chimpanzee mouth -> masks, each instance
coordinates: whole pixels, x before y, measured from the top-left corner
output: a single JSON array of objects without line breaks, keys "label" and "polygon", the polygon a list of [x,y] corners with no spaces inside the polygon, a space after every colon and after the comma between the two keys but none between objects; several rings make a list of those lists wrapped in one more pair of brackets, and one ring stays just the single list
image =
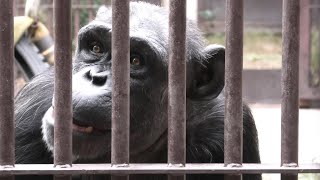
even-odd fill
[{"label": "chimpanzee mouth", "polygon": [[73,130],[74,130],[84,133],[88,133],[89,134],[93,132],[93,127],[91,126],[80,126],[74,123],[71,125],[73,126]]},{"label": "chimpanzee mouth", "polygon": [[[72,128],[74,133],[75,132],[76,132],[89,135],[103,135],[111,132],[111,129],[100,127],[95,126],[88,123],[79,121],[75,119],[73,119]],[[54,126],[55,119],[54,114],[54,106],[50,107],[45,115],[47,120],[46,121],[53,126]]]},{"label": "chimpanzee mouth", "polygon": [[110,130],[112,129],[109,129],[99,128],[85,123],[78,121],[74,119],[73,120],[73,125],[72,123],[73,131],[74,131],[86,134],[98,135],[102,135],[107,133],[112,131]]}]

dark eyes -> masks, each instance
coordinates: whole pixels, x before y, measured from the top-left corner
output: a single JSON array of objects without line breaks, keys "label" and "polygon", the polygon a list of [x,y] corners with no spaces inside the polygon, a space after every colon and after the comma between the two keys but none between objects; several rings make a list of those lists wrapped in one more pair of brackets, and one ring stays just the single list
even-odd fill
[{"label": "dark eyes", "polygon": [[96,54],[102,54],[103,53],[103,49],[101,45],[97,42],[92,42],[94,43],[91,43],[89,47],[91,52],[95,53]]},{"label": "dark eyes", "polygon": [[100,46],[96,45],[94,45],[92,49],[93,52],[97,53],[101,53],[101,51]]},{"label": "dark eyes", "polygon": [[144,64],[144,62],[142,56],[141,56],[138,54],[131,54],[130,59],[130,64],[135,67],[143,66]]},{"label": "dark eyes", "polygon": [[[145,65],[144,64],[144,62],[142,56],[138,54],[134,53],[130,55],[130,63],[133,67],[137,67]],[[104,53],[104,51],[102,47],[102,45],[101,45],[97,42],[92,42],[89,47],[90,51],[95,54],[100,54]]]}]

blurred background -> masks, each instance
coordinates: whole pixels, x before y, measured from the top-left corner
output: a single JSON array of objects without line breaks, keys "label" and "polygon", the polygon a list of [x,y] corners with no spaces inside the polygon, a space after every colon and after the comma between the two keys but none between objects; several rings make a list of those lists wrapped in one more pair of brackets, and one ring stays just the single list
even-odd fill
[{"label": "blurred background", "polygon": [[[282,30],[282,1],[278,0],[244,0],[244,23],[243,92],[244,100],[249,103],[251,107],[256,120],[260,140],[261,158],[263,163],[280,163],[280,158],[281,92]],[[320,162],[320,143],[319,139],[320,135],[320,109],[320,0],[300,0],[301,4],[300,19],[300,87],[300,113],[299,159],[300,163]],[[193,20],[197,23],[208,43],[225,44],[225,0],[187,0],[187,14],[188,18]],[[73,5],[72,8],[74,43],[76,40],[76,36],[79,29],[93,19],[98,8],[102,5],[110,5],[111,0],[72,0]],[[53,29],[53,9],[52,0],[41,0],[38,13],[35,19],[40,21],[45,24],[51,34]],[[26,0],[15,0],[15,15],[20,16],[24,15]],[[299,179],[320,180],[320,174],[300,174]],[[166,7],[168,8],[168,0],[144,0],[144,1]],[[264,180],[269,180],[280,179],[280,175],[264,174]]]}]

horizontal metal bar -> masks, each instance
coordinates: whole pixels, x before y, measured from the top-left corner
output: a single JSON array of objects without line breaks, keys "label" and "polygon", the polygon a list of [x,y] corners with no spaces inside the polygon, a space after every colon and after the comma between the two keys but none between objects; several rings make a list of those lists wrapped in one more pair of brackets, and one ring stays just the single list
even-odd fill
[{"label": "horizontal metal bar", "polygon": [[[84,5],[72,4],[72,8],[73,10],[76,9],[84,10],[91,9],[97,9],[101,6],[99,5]],[[41,9],[53,9],[53,5],[51,4],[41,4]],[[19,4],[15,6],[17,7],[15,8],[24,9],[25,9],[25,5],[23,4]]]},{"label": "horizontal metal bar", "polygon": [[84,174],[229,174],[242,173],[247,174],[270,173],[286,173],[290,174],[303,173],[320,173],[320,163],[315,164],[299,164],[299,167],[282,167],[278,164],[243,164],[242,167],[225,167],[224,164],[211,164],[207,163],[205,164],[188,164],[184,167],[174,166],[170,166],[167,164],[130,164],[128,167],[122,166],[117,167],[110,164],[75,164],[71,167],[63,168],[54,168],[52,164],[16,164],[14,168],[6,168],[0,167],[0,174],[3,175],[41,175],[46,174],[61,175]]}]

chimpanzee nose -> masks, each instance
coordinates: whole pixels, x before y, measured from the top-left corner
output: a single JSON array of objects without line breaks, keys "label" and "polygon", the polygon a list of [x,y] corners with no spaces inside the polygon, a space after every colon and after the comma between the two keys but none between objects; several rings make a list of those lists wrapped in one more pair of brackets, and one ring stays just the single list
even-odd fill
[{"label": "chimpanzee nose", "polygon": [[106,84],[108,76],[108,71],[103,71],[96,69],[91,69],[91,70],[87,72],[87,77],[91,82],[94,85],[98,86],[102,86]]}]

